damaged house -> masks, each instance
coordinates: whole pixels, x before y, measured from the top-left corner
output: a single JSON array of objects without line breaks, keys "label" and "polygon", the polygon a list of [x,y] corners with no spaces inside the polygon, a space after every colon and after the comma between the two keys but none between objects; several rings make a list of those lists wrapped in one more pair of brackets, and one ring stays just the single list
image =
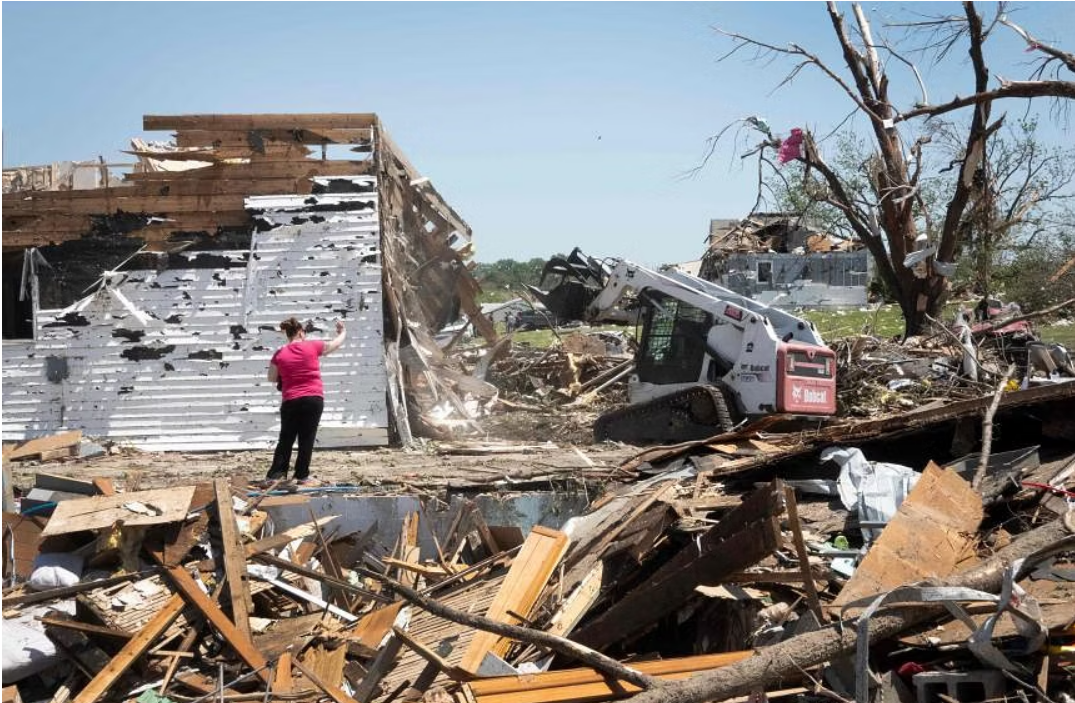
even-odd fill
[{"label": "damaged house", "polygon": [[700,265],[699,276],[767,304],[782,307],[853,307],[866,304],[871,275],[869,254],[863,247],[834,237],[811,226],[799,215],[792,213],[754,213],[744,219],[711,219],[707,250]]},{"label": "damaged house", "polygon": [[312,337],[330,337],[336,318],[344,321],[349,337],[340,352],[321,360],[327,399],[317,443],[326,447],[409,443],[414,434],[444,435],[468,426],[492,388],[448,369],[432,335],[465,313],[485,337],[496,336],[474,301],[479,288],[468,270],[472,230],[394,145],[375,114],[145,116],[144,130],[174,132],[173,143],[132,142],[136,162],[121,182],[103,161],[87,171],[83,162],[67,178],[58,166],[5,170],[3,204],[3,440],[20,440],[65,428],[149,450],[215,450],[271,447],[278,432],[279,392],[265,379],[269,359],[283,338],[278,322],[293,315],[303,321]]}]

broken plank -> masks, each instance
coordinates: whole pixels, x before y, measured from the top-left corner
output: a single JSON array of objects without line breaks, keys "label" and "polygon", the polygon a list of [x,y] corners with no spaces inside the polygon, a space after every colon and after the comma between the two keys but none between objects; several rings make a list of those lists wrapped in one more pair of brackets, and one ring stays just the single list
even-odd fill
[{"label": "broken plank", "polygon": [[789,524],[800,568],[809,606],[821,624],[827,621],[826,613],[821,607],[819,596],[815,584],[809,560],[809,556],[804,539],[802,534],[794,487],[785,486],[785,498]]},{"label": "broken plank", "polygon": [[239,631],[218,606],[200,588],[188,572],[183,567],[165,567],[170,577],[186,599],[201,612],[210,623],[223,637],[236,652],[257,674],[266,683],[271,683],[271,676],[267,669],[267,662],[248,637]]},{"label": "broken plank", "polygon": [[346,662],[347,646],[339,642],[334,648],[329,648],[324,640],[317,644],[306,649],[299,660],[304,668],[314,674],[319,680],[338,687],[344,679],[343,670]]},{"label": "broken plank", "polygon": [[131,638],[115,657],[80,692],[72,703],[94,703],[101,698],[130,666],[147,651],[150,646],[171,624],[184,608],[185,604],[182,596],[175,594],[144,628]]},{"label": "broken plank", "polygon": [[447,571],[443,567],[439,566],[408,562],[390,557],[384,557],[381,561],[387,565],[396,567],[400,570],[410,571],[426,577],[442,578],[453,574],[454,572]]},{"label": "broken plank", "polygon": [[336,703],[355,703],[355,700],[342,691],[337,684],[322,679],[296,659],[292,659],[293,666],[301,672],[307,679]]},{"label": "broken plank", "polygon": [[[540,526],[535,526],[511,566],[506,577],[486,614],[487,618],[501,622],[510,623],[516,619],[509,615],[509,611],[528,617],[537,599],[566,552],[570,540],[566,534]],[[468,671],[476,672],[488,652],[500,655],[506,652],[510,642],[495,633],[483,631],[475,634],[459,665]]]},{"label": "broken plank", "polygon": [[34,483],[35,487],[48,490],[80,494],[87,496],[97,495],[98,491],[93,482],[85,480],[42,472],[34,474]]},{"label": "broken plank", "polygon": [[66,619],[58,617],[52,617],[42,616],[37,619],[47,627],[49,626],[66,629],[76,630],[81,632],[119,639],[128,640],[134,636],[132,633],[119,629],[87,623],[72,619]]},{"label": "broken plank", "polygon": [[[32,439],[18,446],[5,457],[10,461],[33,458],[45,452],[58,449],[71,448],[77,450],[82,438],[82,430],[74,430]],[[5,202],[5,212],[9,204]]]},{"label": "broken plank", "polygon": [[[544,673],[476,679],[466,684],[477,703],[544,703],[612,700],[641,690],[637,685],[622,681],[610,681],[607,676],[592,668],[576,668]],[[630,665],[639,671],[663,680],[686,678],[698,672],[724,667],[752,656],[751,650],[634,663]]]},{"label": "broken plank", "polygon": [[58,614],[52,621],[45,624],[45,634],[63,653],[66,657],[89,681],[107,667],[112,657],[99,648],[84,632],[58,627],[54,622],[59,621],[68,624],[76,622],[71,615],[64,614]]},{"label": "broken plank", "polygon": [[376,650],[386,635],[390,632],[401,609],[404,605],[404,601],[398,601],[373,610],[362,617],[351,631],[345,634],[345,638],[351,641],[356,641],[370,650]]},{"label": "broken plank", "polygon": [[360,703],[367,703],[372,700],[379,687],[380,682],[392,667],[398,655],[403,642],[393,633],[371,664],[366,675],[360,683],[355,692],[355,699]]},{"label": "broken plank", "polygon": [[322,626],[329,624],[323,612],[315,612],[310,614],[285,617],[275,620],[264,632],[253,635],[252,641],[257,649],[269,660],[275,659],[286,651],[300,651],[322,630]]},{"label": "broken plank", "polygon": [[565,637],[586,614],[598,599],[603,579],[604,567],[604,562],[598,561],[593,568],[564,600],[551,619],[546,631],[554,635]]},{"label": "broken plank", "polygon": [[249,544],[245,546],[246,557],[251,557],[274,549],[281,548],[298,539],[303,539],[315,534],[317,526],[322,526],[340,516],[332,515],[320,518],[314,522],[301,524],[274,535]]},{"label": "broken plank", "polygon": [[165,564],[171,566],[180,564],[184,561],[191,550],[205,534],[209,526],[209,511],[202,509],[214,500],[214,489],[211,483],[198,483],[195,488],[188,511],[197,511],[195,519],[156,527],[147,535],[145,543],[150,549],[162,552]]},{"label": "broken plank", "polygon": [[[98,496],[63,501],[58,504],[43,531],[42,536],[49,536],[87,530],[105,529],[120,521],[126,526],[152,525],[183,521],[187,514],[195,489],[194,485],[134,492],[111,496]],[[135,506],[140,503],[144,508]]]},{"label": "broken plank", "polygon": [[214,482],[217,518],[220,527],[223,550],[224,569],[227,579],[227,587],[232,608],[232,618],[237,629],[249,639],[251,635],[249,620],[249,613],[252,608],[246,565],[246,561],[235,516],[230,481],[225,478],[217,478]]},{"label": "broken plank", "polygon": [[93,479],[92,482],[98,494],[104,496],[111,496],[115,495],[115,491],[112,480],[108,478],[99,477]]},{"label": "broken plank", "polygon": [[273,681],[270,689],[273,694],[285,694],[292,693],[294,689],[294,685],[292,671],[292,655],[290,651],[285,651],[279,657],[274,673]]}]

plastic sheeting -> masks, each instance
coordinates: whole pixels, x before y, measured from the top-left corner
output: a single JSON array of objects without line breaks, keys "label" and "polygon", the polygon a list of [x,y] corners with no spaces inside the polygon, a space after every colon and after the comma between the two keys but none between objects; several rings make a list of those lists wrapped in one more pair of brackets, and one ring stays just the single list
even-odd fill
[{"label": "plastic sheeting", "polygon": [[831,447],[821,451],[820,461],[833,461],[842,468],[837,481],[837,489],[842,502],[847,509],[856,511],[861,522],[867,524],[861,528],[863,537],[868,543],[879,536],[885,524],[892,518],[921,475],[904,465],[868,461],[862,451],[856,448]]}]

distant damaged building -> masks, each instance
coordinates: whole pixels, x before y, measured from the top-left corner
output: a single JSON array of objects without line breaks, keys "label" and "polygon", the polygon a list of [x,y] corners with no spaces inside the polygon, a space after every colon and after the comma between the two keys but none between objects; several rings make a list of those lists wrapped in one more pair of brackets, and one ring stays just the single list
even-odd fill
[{"label": "distant damaged building", "polygon": [[790,213],[755,213],[743,220],[717,219],[711,220],[707,250],[702,259],[699,276],[765,303],[782,307],[851,307],[866,304],[871,271],[868,252],[863,248],[809,226],[800,216]]},{"label": "distant damaged building", "polygon": [[115,164],[87,162],[5,170],[3,204],[3,440],[18,440],[66,428],[151,450],[271,448],[278,431],[279,392],[265,379],[269,358],[284,339],[277,324],[292,315],[307,323],[311,336],[331,337],[335,318],[346,324],[349,339],[337,354],[321,359],[327,399],[317,444],[328,447],[387,444],[393,437],[408,443],[413,434],[443,435],[474,426],[474,411],[493,390],[447,366],[432,335],[464,313],[487,339],[496,335],[475,304],[478,286],[468,270],[472,230],[394,146],[376,115],[366,114],[146,116],[144,129],[174,131],[174,141],[162,144],[133,141],[136,164],[120,179]]}]

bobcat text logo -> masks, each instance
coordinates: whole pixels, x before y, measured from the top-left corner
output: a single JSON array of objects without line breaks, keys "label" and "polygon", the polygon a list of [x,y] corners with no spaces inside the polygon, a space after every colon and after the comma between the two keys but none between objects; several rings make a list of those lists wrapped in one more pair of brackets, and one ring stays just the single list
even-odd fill
[{"label": "bobcat text logo", "polygon": [[802,388],[797,386],[792,388],[792,397],[794,402],[799,403],[804,402],[808,404],[825,404],[827,401],[827,391],[823,389],[817,390],[818,389]]}]

